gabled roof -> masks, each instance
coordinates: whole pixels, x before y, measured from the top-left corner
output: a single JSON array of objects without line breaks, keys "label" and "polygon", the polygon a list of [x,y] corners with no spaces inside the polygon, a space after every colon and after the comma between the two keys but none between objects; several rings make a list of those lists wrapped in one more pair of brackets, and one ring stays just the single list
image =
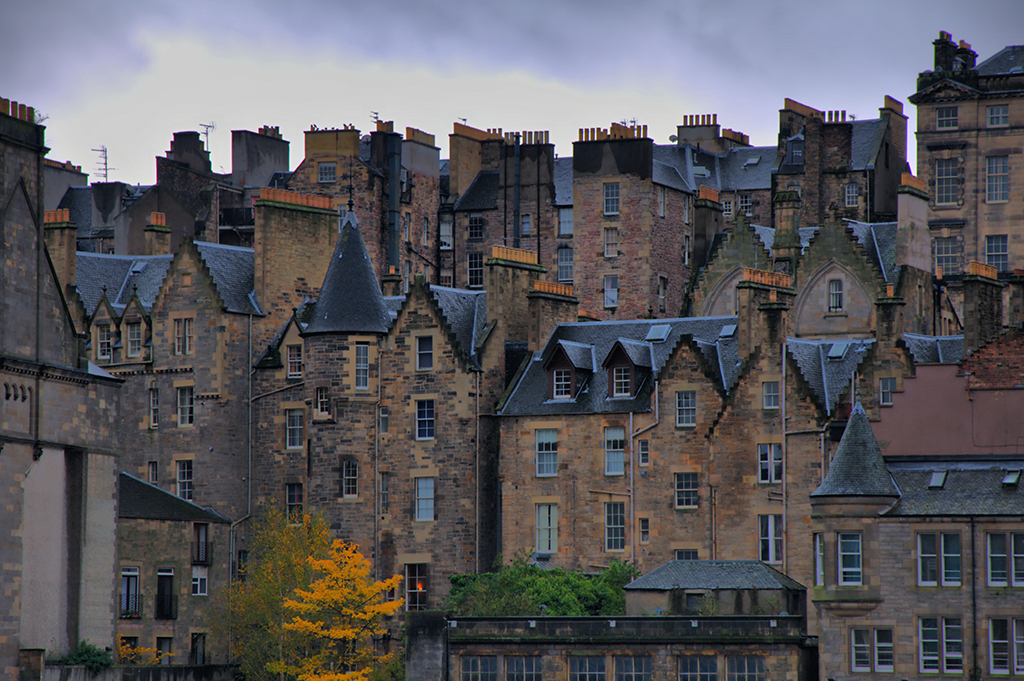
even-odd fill
[{"label": "gabled roof", "polygon": [[454,207],[454,211],[479,211],[497,208],[497,199],[499,179],[498,171],[480,171],[465,192],[458,200]]},{"label": "gabled roof", "polygon": [[92,189],[88,186],[68,187],[57,208],[68,209],[70,219],[76,226],[78,236],[86,237],[91,234],[92,222]]},{"label": "gabled roof", "polygon": [[124,472],[120,472],[118,484],[118,514],[120,518],[229,523],[229,519],[210,508],[204,508],[174,495]]},{"label": "gabled roof", "polygon": [[564,158],[556,158],[554,161],[554,176],[555,194],[554,205],[562,207],[571,207],[573,204],[573,160],[571,156]]},{"label": "gabled roof", "polygon": [[814,392],[817,398],[825,407],[828,414],[833,414],[838,399],[845,390],[849,388],[852,373],[860,364],[874,340],[862,339],[836,341],[832,340],[815,340],[788,338],[787,345],[789,353],[797,363],[799,371]]},{"label": "gabled roof", "polygon": [[994,55],[977,65],[978,74],[982,76],[991,76],[1024,73],[1024,45],[1006,46]]},{"label": "gabled roof", "polygon": [[899,269],[896,263],[896,244],[898,228],[898,223],[894,222],[884,223],[867,223],[850,220],[846,220],[858,241],[881,270],[886,283],[897,283]]},{"label": "gabled roof", "polygon": [[[889,469],[901,494],[899,502],[885,515],[900,516],[952,516],[997,515],[1020,516],[1024,507],[1024,488],[1019,480],[1016,484],[1003,484],[1008,471],[1024,469],[1024,458],[1013,461],[980,461],[889,463]],[[943,471],[947,472],[941,485],[932,485],[933,475]]]},{"label": "gabled roof", "polygon": [[[774,258],[773,246],[776,234],[775,228],[752,224],[751,226],[764,246]],[[808,247],[814,236],[818,232],[818,227],[802,227],[797,229],[801,244],[801,254]]]},{"label": "gabled roof", "polygon": [[[692,343],[714,375],[716,384],[726,393],[734,386],[738,364],[736,335],[722,336],[723,328],[736,325],[736,316],[693,318],[572,323],[557,325],[542,351],[534,354],[516,384],[511,388],[501,409],[502,415],[533,414],[557,414],[643,411],[651,408],[650,383],[630,398],[608,399],[609,372],[597,364],[606,357],[616,343],[649,347],[652,377],[656,380],[679,343]],[[546,366],[556,349],[564,350],[576,367],[592,372],[571,401],[550,399],[550,386]]]},{"label": "gabled roof", "polygon": [[841,440],[829,466],[828,471],[821,485],[812,493],[810,497],[837,496],[900,496],[885,463],[862,406],[858,402],[854,407]]},{"label": "gabled roof", "polygon": [[309,323],[304,330],[304,335],[327,333],[387,333],[391,319],[386,308],[379,284],[354,215],[350,211],[346,216],[320,291],[319,297],[314,304]]},{"label": "gabled roof", "polygon": [[958,363],[965,357],[963,335],[949,336],[929,336],[905,333],[903,338],[916,364],[936,363]]},{"label": "gabled roof", "polygon": [[721,191],[746,191],[762,189],[770,189],[772,168],[778,153],[777,146],[769,147],[746,147],[730,149],[721,159],[720,167]]},{"label": "gabled roof", "polygon": [[856,120],[851,123],[851,155],[850,170],[857,171],[862,171],[873,165],[884,138],[884,134],[887,127],[886,119],[880,119]]},{"label": "gabled roof", "polygon": [[455,337],[460,350],[477,365],[477,346],[482,340],[487,321],[487,299],[485,291],[475,290],[464,290],[431,285],[430,290],[440,309],[441,313]]},{"label": "gabled roof", "polygon": [[602,363],[603,366],[607,366],[610,359],[616,348],[621,348],[634,366],[652,368],[652,352],[651,345],[647,342],[640,342],[625,338],[619,338],[609,351]]},{"label": "gabled roof", "polygon": [[624,586],[628,590],[655,590],[660,591],[682,589],[720,590],[724,589],[805,590],[804,586],[777,570],[759,561],[749,560],[673,560]]}]

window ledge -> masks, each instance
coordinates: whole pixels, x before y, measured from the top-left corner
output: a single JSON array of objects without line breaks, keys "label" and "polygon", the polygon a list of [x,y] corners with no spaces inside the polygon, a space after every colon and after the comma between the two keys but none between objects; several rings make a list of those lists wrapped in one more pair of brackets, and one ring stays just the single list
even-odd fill
[{"label": "window ledge", "polygon": [[848,313],[844,311],[840,310],[838,311],[827,311],[824,315],[825,318],[846,318],[848,315]]}]

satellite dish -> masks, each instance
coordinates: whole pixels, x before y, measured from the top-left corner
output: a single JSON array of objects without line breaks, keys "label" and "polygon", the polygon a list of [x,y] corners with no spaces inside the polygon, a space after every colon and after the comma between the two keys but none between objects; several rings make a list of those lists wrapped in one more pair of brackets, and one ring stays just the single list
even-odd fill
[{"label": "satellite dish", "polygon": [[678,141],[678,139],[677,135],[670,135],[669,140],[674,143]]}]

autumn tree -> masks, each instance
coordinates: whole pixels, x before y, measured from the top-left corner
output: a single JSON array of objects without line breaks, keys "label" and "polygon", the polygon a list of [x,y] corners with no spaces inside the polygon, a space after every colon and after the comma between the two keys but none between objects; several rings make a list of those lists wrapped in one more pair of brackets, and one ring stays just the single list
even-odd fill
[{"label": "autumn tree", "polygon": [[375,652],[373,638],[385,633],[384,618],[398,613],[404,602],[400,599],[388,600],[387,593],[396,591],[401,581],[400,575],[381,581],[374,581],[370,575],[370,562],[360,554],[356,545],[336,539],[328,557],[323,559],[310,558],[308,562],[316,577],[308,588],[295,588],[294,597],[285,600],[284,607],[295,616],[282,627],[301,641],[298,656],[271,664],[271,669],[288,674],[302,681],[366,681],[372,672],[389,664],[390,655],[382,655]]}]

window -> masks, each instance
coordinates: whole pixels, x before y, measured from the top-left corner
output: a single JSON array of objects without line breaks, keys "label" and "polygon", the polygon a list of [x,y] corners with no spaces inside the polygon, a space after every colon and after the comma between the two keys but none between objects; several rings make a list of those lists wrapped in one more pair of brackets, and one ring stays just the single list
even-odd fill
[{"label": "window", "polygon": [[726,656],[727,681],[765,681],[766,677],[766,673],[765,658],[760,656]]},{"label": "window", "polygon": [[329,388],[325,386],[316,387],[316,408],[318,413],[322,415],[330,415],[330,399]]},{"label": "window", "polygon": [[625,502],[605,502],[605,551],[620,551],[625,549]]},{"label": "window", "polygon": [[733,204],[732,200],[724,200],[722,203],[724,217],[731,217],[733,212]]},{"label": "window", "polygon": [[625,431],[623,427],[605,427],[605,475],[624,475],[624,467]]},{"label": "window", "polygon": [[959,239],[956,237],[938,237],[933,240],[935,249],[935,259],[936,271],[940,268],[943,275],[960,273],[960,258],[961,248]]},{"label": "window", "polygon": [[422,477],[415,479],[416,502],[415,521],[432,521],[435,519],[434,510],[434,477]]},{"label": "window", "polygon": [[526,236],[530,235],[531,227],[531,214],[522,214],[521,217],[521,235]]},{"label": "window", "polygon": [[993,105],[987,107],[987,127],[991,128],[998,127],[1007,127],[1009,124],[1009,108],[1007,104],[1001,105]]},{"label": "window", "polygon": [[296,378],[301,377],[303,372],[302,353],[302,345],[289,345],[287,348],[287,378]]},{"label": "window", "polygon": [[893,671],[894,659],[894,645],[893,630],[886,628],[884,629],[875,629],[874,633],[875,651],[874,659],[875,663],[875,670],[881,672],[889,672]]},{"label": "window", "polygon": [[858,585],[862,584],[861,534],[857,533],[839,533],[837,537],[838,581],[839,585]]},{"label": "window", "polygon": [[1024,586],[1024,533],[1012,533],[1008,535],[1001,533],[988,533],[988,586]]},{"label": "window", "polygon": [[159,418],[159,392],[157,388],[151,388],[149,393],[150,428],[158,428],[160,419]]},{"label": "window", "polygon": [[651,677],[651,658],[647,656],[614,656],[615,681],[650,681]]},{"label": "window", "polygon": [[986,251],[986,263],[1001,272],[1008,270],[1008,240],[1007,235],[990,235],[986,237],[985,245]]},{"label": "window", "polygon": [[318,162],[318,181],[322,183],[331,183],[336,181],[336,164],[333,162]]},{"label": "window", "polygon": [[574,256],[572,247],[563,246],[558,248],[557,253],[558,281],[564,283],[573,283]]},{"label": "window", "polygon": [[936,159],[935,173],[936,191],[935,203],[939,205],[952,205],[957,203],[959,192],[959,168],[958,159]]},{"label": "window", "polygon": [[665,277],[659,277],[658,296],[658,302],[659,300],[658,308],[660,313],[666,312],[666,300],[668,284],[668,279]]},{"label": "window", "polygon": [[440,278],[439,276],[440,285],[444,287],[453,287],[453,274],[451,268],[441,268],[440,271]]},{"label": "window", "polygon": [[780,443],[761,443],[757,444],[759,467],[759,483],[779,483],[783,482],[783,464],[782,447]]},{"label": "window", "polygon": [[1008,674],[1010,670],[1009,625],[1008,619],[989,619],[989,663],[991,674]]},{"label": "window", "polygon": [[845,186],[845,206],[847,207],[856,208],[858,204],[859,192],[859,187],[855,184],[849,184]]},{"label": "window", "polygon": [[101,325],[97,327],[97,359],[111,359],[111,331],[109,325]]},{"label": "window", "polygon": [[505,655],[505,681],[542,681],[542,658],[538,656],[513,656]]},{"label": "window", "polygon": [[838,312],[843,310],[843,281],[839,279],[833,279],[828,281],[828,312]]},{"label": "window", "polygon": [[961,618],[922,617],[919,621],[919,668],[921,672],[931,672],[958,673],[963,671],[963,646]]},{"label": "window", "polygon": [[179,460],[177,463],[177,475],[176,479],[177,487],[177,496],[183,499],[192,501],[193,497],[193,460]]},{"label": "window", "polygon": [[387,434],[389,427],[389,408],[385,406],[381,406],[379,414],[379,426],[381,434]]},{"label": "window", "polygon": [[193,353],[193,318],[180,318],[174,320],[175,336],[175,355],[185,355]]},{"label": "window", "polygon": [[606,275],[604,278],[604,308],[613,308],[617,307],[618,301],[618,275]]},{"label": "window", "polygon": [[958,111],[957,107],[941,107],[936,109],[936,128],[940,130],[949,129],[957,129],[958,125]]},{"label": "window", "polygon": [[128,342],[127,355],[130,357],[137,357],[141,355],[142,345],[142,327],[141,323],[130,323],[127,325],[128,337]]},{"label": "window", "polygon": [[479,253],[468,253],[468,285],[471,287],[483,287],[483,254]]},{"label": "window", "polygon": [[559,220],[558,237],[568,237],[573,235],[573,207],[563,207],[559,209]]},{"label": "window", "polygon": [[603,655],[597,656],[574,656],[569,656],[569,681],[605,681],[605,658]]},{"label": "window", "polygon": [[430,336],[422,336],[416,338],[417,353],[416,358],[416,366],[417,370],[428,370],[433,368],[433,338]]},{"label": "window", "polygon": [[451,250],[453,237],[452,222],[452,215],[442,215],[439,224],[439,230],[440,250]]},{"label": "window", "polygon": [[604,202],[603,211],[604,215],[619,215],[619,204],[620,192],[619,183],[606,183],[603,185],[604,197]]},{"label": "window", "polygon": [[963,640],[961,618],[943,618],[943,672],[948,673],[958,673],[963,671]]},{"label": "window", "polygon": [[[173,655],[173,637],[156,637],[156,643],[160,665],[170,665],[171,658]],[[168,617],[163,619],[173,619]]]},{"label": "window", "polygon": [[356,460],[348,459],[342,462],[342,496],[348,498],[354,498],[358,496],[358,463]]},{"label": "window", "polygon": [[553,399],[571,399],[572,395],[571,392],[572,378],[571,371],[567,369],[557,369],[553,371]]},{"label": "window", "polygon": [[690,266],[691,240],[690,235],[684,235],[683,258],[683,262],[684,266]]},{"label": "window", "polygon": [[647,467],[649,464],[649,441],[645,439],[637,441],[637,454],[638,466],[643,467]]},{"label": "window", "polygon": [[410,228],[411,216],[409,213],[405,213],[403,217],[403,231],[404,241],[408,243],[410,240]]},{"label": "window", "polygon": [[617,257],[619,253],[619,231],[617,227],[605,227],[603,232],[604,238],[604,255],[606,258],[611,257]]},{"label": "window", "polygon": [[871,645],[870,630],[865,628],[853,628],[851,631],[851,671],[871,671]]},{"label": "window", "polygon": [[[658,217],[664,217],[665,213],[665,209],[666,191],[665,187],[659,185],[658,190]],[[689,222],[687,220],[683,222]]]},{"label": "window", "polygon": [[435,434],[434,413],[434,400],[418,400],[416,403],[416,416],[417,422],[416,439],[419,440],[433,439]]},{"label": "window", "polygon": [[851,671],[858,672],[869,672],[873,670],[877,672],[893,672],[893,636],[892,629],[877,629],[873,630],[866,628],[852,628],[851,633]]},{"label": "window", "polygon": [[779,381],[762,382],[763,408],[766,410],[779,408]]},{"label": "window", "polygon": [[469,216],[468,234],[468,238],[472,240],[479,240],[483,238],[484,234],[484,220],[483,215],[475,214]]},{"label": "window", "polygon": [[760,560],[767,563],[782,563],[782,534],[782,515],[758,515],[759,524]]},{"label": "window", "polygon": [[558,509],[557,504],[536,504],[536,552],[541,553],[557,553],[558,525]]},{"label": "window", "polygon": [[682,655],[678,657],[678,681],[718,681],[717,664],[717,657],[712,655]]},{"label": "window", "polygon": [[139,590],[139,567],[122,567],[120,606],[120,618],[137,618],[141,616],[142,610],[142,605]]},{"label": "window", "polygon": [[194,424],[194,389],[191,385],[177,388],[177,405],[178,427],[190,426]]},{"label": "window", "polygon": [[149,461],[147,466],[148,474],[147,479],[150,484],[158,484],[158,461]]},{"label": "window", "polygon": [[208,567],[201,565],[194,565],[192,569],[192,587],[191,594],[194,596],[208,596]]},{"label": "window", "polygon": [[209,525],[205,523],[195,523],[193,527],[192,550],[191,554],[192,564],[197,565],[209,565],[211,562],[211,546],[209,540]]},{"label": "window", "polygon": [[496,656],[461,656],[461,681],[498,681],[498,665]]},{"label": "window", "polygon": [[422,227],[422,245],[425,247],[429,247],[430,243],[429,234],[429,219],[426,217],[424,217]]},{"label": "window", "polygon": [[753,214],[753,202],[752,195],[748,194],[739,194],[738,210],[746,216],[750,218]]},{"label": "window", "polygon": [[815,586],[824,586],[824,538],[822,533],[814,533],[813,538],[814,561],[815,577]]},{"label": "window", "polygon": [[291,522],[300,522],[302,518],[304,501],[303,487],[301,483],[288,483],[286,486],[286,511]]},{"label": "window", "polygon": [[558,448],[557,435],[557,429],[539,429],[535,431],[536,455],[536,475],[539,477],[550,477],[557,475],[557,452]]},{"label": "window", "polygon": [[286,412],[286,449],[301,449],[303,445],[304,433],[303,413],[302,409],[288,409]]},{"label": "window", "polygon": [[1008,156],[992,156],[986,158],[986,203],[1006,202],[1009,198],[1009,167]]},{"label": "window", "polygon": [[691,427],[696,425],[696,391],[681,391],[676,393],[676,427]]},{"label": "window", "polygon": [[[177,594],[174,584],[174,568],[157,568],[157,597],[154,619],[176,619],[177,613]],[[157,638],[159,649],[164,652],[159,645],[161,639]],[[167,654],[169,654],[169,643],[170,639],[166,639],[168,643]]]},{"label": "window", "polygon": [[206,633],[191,633],[191,644],[189,658],[189,664],[196,665],[203,665],[207,663],[207,659],[205,654],[206,638]]},{"label": "window", "polygon": [[675,560],[682,560],[687,561],[699,559],[699,552],[695,549],[676,549],[674,552],[674,556]]},{"label": "window", "polygon": [[631,368],[627,366],[615,366],[612,372],[613,397],[629,397],[631,393]]},{"label": "window", "polygon": [[697,508],[699,498],[698,491],[698,473],[675,473],[675,508]]},{"label": "window", "polygon": [[638,520],[639,542],[642,544],[648,544],[650,540],[650,519],[646,517],[640,517]]},{"label": "window", "polygon": [[896,389],[896,378],[879,378],[879,403],[882,405],[893,405],[893,393]]},{"label": "window", "polygon": [[390,473],[386,472],[381,472],[379,475],[379,491],[380,511],[383,515],[389,512],[390,482]]},{"label": "window", "polygon": [[427,609],[428,599],[427,564],[407,564],[405,573],[406,607],[406,611],[416,611]]}]

